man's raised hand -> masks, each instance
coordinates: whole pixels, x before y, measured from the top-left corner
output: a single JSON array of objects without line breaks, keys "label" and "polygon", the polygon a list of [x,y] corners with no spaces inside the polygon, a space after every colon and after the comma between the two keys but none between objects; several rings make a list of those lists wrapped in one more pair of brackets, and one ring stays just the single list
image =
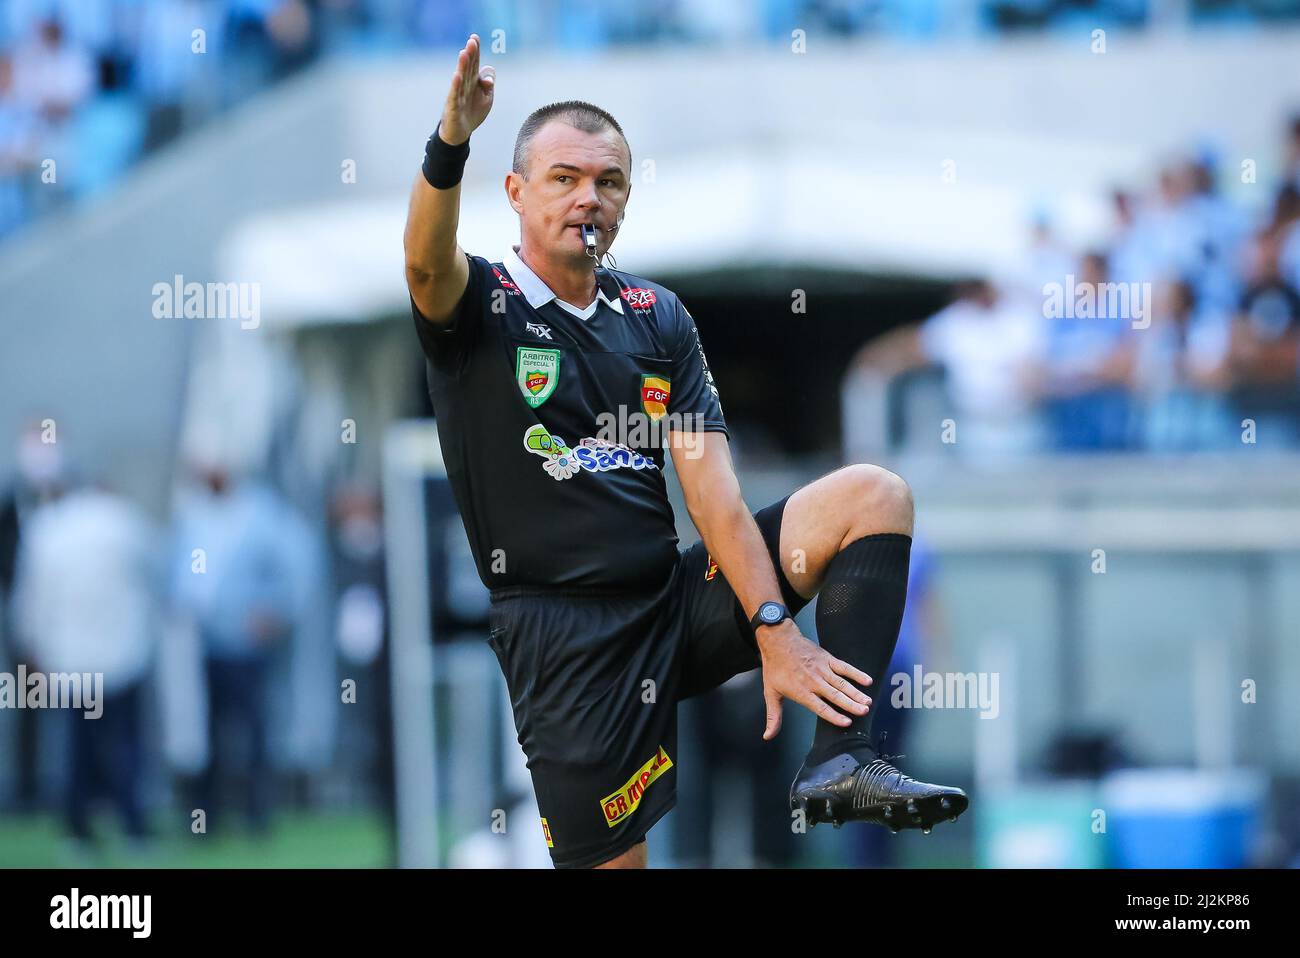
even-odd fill
[{"label": "man's raised hand", "polygon": [[445,142],[453,146],[461,144],[468,140],[472,132],[483,123],[491,109],[495,84],[495,69],[490,66],[480,67],[480,37],[473,33],[459,54],[457,68],[450,85],[439,128],[439,136]]}]

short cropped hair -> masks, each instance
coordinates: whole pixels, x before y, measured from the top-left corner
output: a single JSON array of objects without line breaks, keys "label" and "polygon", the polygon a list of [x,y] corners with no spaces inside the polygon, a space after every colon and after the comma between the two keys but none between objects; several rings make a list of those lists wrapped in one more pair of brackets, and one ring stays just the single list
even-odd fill
[{"label": "short cropped hair", "polygon": [[[536,110],[525,120],[518,133],[513,156],[513,172],[527,176],[529,157],[532,141],[545,124],[552,120],[559,120],[583,132],[592,133],[613,130],[622,138],[631,160],[630,146],[620,125],[610,113],[588,102],[579,100],[567,100],[546,105]],[[631,176],[631,169],[626,172]]]}]

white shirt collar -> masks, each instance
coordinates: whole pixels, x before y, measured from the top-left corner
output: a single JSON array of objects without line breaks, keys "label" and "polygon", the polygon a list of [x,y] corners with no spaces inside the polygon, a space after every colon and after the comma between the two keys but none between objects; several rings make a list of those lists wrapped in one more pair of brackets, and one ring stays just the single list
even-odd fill
[{"label": "white shirt collar", "polygon": [[[590,307],[588,312],[559,299],[553,291],[533,271],[518,255],[518,247],[510,245],[503,259],[503,263],[516,285],[523,293],[530,306],[535,309],[553,300],[575,315],[588,318],[595,313],[595,309]],[[620,296],[611,300],[598,285],[597,290],[597,298],[593,302],[593,307],[602,301],[617,312],[623,314]]]}]

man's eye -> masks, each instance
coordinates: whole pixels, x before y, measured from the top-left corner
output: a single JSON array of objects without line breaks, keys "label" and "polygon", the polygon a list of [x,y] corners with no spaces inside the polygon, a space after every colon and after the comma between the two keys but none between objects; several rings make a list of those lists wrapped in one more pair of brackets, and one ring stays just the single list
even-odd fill
[{"label": "man's eye", "polygon": [[614,185],[614,180],[606,178],[601,180],[600,182],[605,185]]},{"label": "man's eye", "polygon": [[556,177],[557,182],[570,179],[567,175],[561,174]]}]

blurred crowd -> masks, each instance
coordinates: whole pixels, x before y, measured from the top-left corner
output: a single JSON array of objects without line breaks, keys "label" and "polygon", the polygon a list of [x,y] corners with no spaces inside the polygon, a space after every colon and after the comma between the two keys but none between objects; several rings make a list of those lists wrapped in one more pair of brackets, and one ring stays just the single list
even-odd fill
[{"label": "blurred crowd", "polygon": [[[35,423],[19,437],[16,475],[0,487],[0,670],[12,675],[99,673],[104,677],[98,717],[88,719],[79,708],[5,709],[5,735],[14,761],[0,784],[0,806],[23,814],[58,809],[76,861],[91,859],[104,832],[95,828],[101,798],[113,807],[132,846],[146,852],[157,832],[225,834],[235,818],[256,836],[269,831],[274,806],[294,799],[292,762],[274,754],[275,734],[302,725],[302,710],[286,704],[301,694],[301,661],[325,642],[324,701],[345,675],[353,684],[334,743],[340,774],[354,782],[352,799],[385,810],[393,806],[381,504],[372,488],[343,486],[333,498],[325,535],[269,483],[233,470],[211,455],[191,459],[175,492],[172,516],[161,526],[127,497],[70,463],[57,443]],[[325,623],[312,614],[328,607]]]},{"label": "blurred crowd", "polygon": [[300,0],[9,0],[0,9],[0,237],[65,201],[93,197],[117,181],[137,160],[213,115],[307,64],[328,45],[336,20],[345,22],[360,6],[348,2],[308,4]]},{"label": "blurred crowd", "polygon": [[141,158],[189,129],[324,56],[460,44],[475,29],[510,51],[596,50],[621,44],[789,42],[793,26],[814,34],[841,36],[882,35],[919,40],[1088,25],[1149,26],[1169,18],[1262,20],[1300,17],[1300,0],[1281,0],[1261,8],[1225,0],[1196,0],[1181,8],[1142,0],[911,0],[629,0],[611,5],[565,0],[7,0],[0,8],[0,239],[63,202],[93,197],[116,182]]},{"label": "blurred crowd", "polygon": [[973,453],[1072,450],[1208,451],[1247,447],[1300,448],[1300,118],[1298,114],[1288,126],[1278,181],[1250,185],[1270,198],[1259,210],[1245,209],[1219,188],[1222,178],[1241,175],[1236,166],[1221,166],[1207,153],[1166,164],[1149,190],[1116,189],[1111,197],[1113,222],[1108,243],[1078,252],[1059,242],[1046,215],[1034,223],[1031,247],[1018,276],[957,283],[951,304],[921,324],[892,331],[866,345],[855,361],[852,376],[898,378],[902,372],[935,365],[945,373],[946,396],[958,431],[953,445]]}]

